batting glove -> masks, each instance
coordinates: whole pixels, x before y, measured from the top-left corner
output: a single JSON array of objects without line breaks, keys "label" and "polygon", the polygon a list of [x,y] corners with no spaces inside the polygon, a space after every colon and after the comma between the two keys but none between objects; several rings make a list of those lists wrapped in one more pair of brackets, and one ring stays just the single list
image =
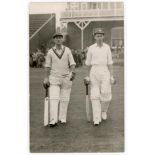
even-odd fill
[{"label": "batting glove", "polygon": [[112,75],[110,78],[111,85],[112,83],[113,85],[116,84],[116,81]]},{"label": "batting glove", "polygon": [[49,79],[45,78],[43,84],[43,86],[46,90],[50,85]]},{"label": "batting glove", "polygon": [[71,72],[70,75],[70,81],[73,81],[75,79],[76,75],[76,73],[75,72]]},{"label": "batting glove", "polygon": [[84,84],[87,85],[90,83],[90,78],[89,77],[85,77],[84,80]]}]

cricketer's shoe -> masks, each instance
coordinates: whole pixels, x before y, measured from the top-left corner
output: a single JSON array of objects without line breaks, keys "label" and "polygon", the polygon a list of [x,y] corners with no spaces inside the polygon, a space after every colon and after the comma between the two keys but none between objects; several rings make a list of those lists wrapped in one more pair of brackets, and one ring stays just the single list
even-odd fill
[{"label": "cricketer's shoe", "polygon": [[67,123],[66,120],[61,120],[59,121],[63,124],[66,124]]},{"label": "cricketer's shoe", "polygon": [[99,125],[99,121],[94,121],[94,125],[97,126]]},{"label": "cricketer's shoe", "polygon": [[53,124],[49,124],[50,127],[54,127],[57,126],[57,123]]},{"label": "cricketer's shoe", "polygon": [[107,120],[107,112],[102,112],[102,118],[103,120]]}]

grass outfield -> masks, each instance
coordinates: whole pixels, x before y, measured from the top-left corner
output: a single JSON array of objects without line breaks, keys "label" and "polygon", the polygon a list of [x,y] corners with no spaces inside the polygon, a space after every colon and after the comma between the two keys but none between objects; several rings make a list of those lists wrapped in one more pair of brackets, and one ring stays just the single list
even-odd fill
[{"label": "grass outfield", "polygon": [[85,76],[85,67],[81,67],[76,70],[77,75],[72,87],[71,98],[68,111],[68,122],[66,125],[60,124],[54,128],[43,127],[43,105],[45,93],[42,84],[43,79],[44,75],[44,69],[39,69],[31,68],[30,71],[30,151],[33,152],[124,152],[124,67],[120,66],[114,66],[114,73],[117,83],[113,88],[113,97],[112,102],[109,108],[108,115],[108,120],[100,124],[100,126],[94,126],[86,121],[85,106],[85,88],[83,84],[83,79]]}]

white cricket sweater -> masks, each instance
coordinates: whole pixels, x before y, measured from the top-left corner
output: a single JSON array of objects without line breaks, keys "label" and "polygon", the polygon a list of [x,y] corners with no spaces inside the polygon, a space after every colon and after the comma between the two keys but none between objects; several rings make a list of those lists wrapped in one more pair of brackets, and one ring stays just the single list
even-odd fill
[{"label": "white cricket sweater", "polygon": [[69,66],[73,65],[77,65],[76,64],[72,55],[71,51],[68,47],[64,46],[62,46],[60,50],[57,50],[55,46],[49,50],[47,54],[45,63],[45,67],[50,67],[51,71],[50,72],[51,75],[58,76],[67,76],[69,73]]}]

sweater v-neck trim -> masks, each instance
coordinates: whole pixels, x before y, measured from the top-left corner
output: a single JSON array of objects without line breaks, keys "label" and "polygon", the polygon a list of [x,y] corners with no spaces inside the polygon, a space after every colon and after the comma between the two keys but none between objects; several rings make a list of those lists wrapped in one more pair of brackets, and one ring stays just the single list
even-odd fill
[{"label": "sweater v-neck trim", "polygon": [[62,52],[63,53],[59,54],[56,49],[52,48],[53,51],[58,58],[61,59],[65,51],[65,45],[62,50]]}]

